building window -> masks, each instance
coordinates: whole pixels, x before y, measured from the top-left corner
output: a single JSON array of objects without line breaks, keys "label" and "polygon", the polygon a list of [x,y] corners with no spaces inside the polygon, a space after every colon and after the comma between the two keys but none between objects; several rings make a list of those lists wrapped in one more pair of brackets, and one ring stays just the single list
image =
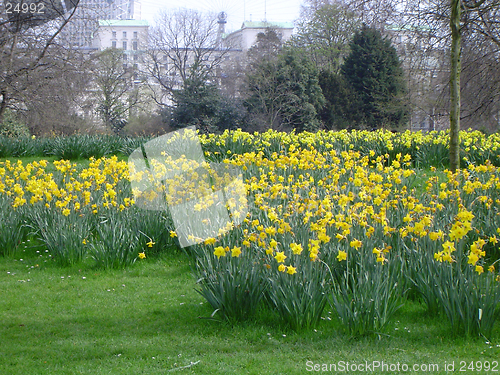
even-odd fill
[{"label": "building window", "polygon": [[134,39],[137,39],[138,37],[138,32],[136,31],[134,31],[133,34]]},{"label": "building window", "polygon": [[127,50],[127,42],[125,41],[123,41],[123,49],[126,50]]},{"label": "building window", "polygon": [[138,47],[138,45],[137,41],[133,41],[133,50],[136,51],[137,51]]},{"label": "building window", "polygon": [[116,42],[117,41],[112,41],[112,48],[116,48],[116,44],[117,46]]},{"label": "building window", "polygon": [[127,38],[127,32],[125,31],[123,31],[123,38]]},{"label": "building window", "polygon": [[128,54],[123,54],[123,61],[126,62],[128,58],[127,55]]},{"label": "building window", "polygon": [[133,59],[134,61],[138,61],[139,60],[138,56],[139,58],[138,54],[134,54]]},{"label": "building window", "polygon": [[112,38],[116,38],[117,36],[117,35],[116,31],[112,31]]}]

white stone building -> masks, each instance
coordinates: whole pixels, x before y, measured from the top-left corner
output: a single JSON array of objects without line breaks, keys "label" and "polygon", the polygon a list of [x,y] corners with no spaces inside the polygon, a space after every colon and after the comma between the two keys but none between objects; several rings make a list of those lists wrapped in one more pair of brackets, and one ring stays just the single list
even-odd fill
[{"label": "white stone building", "polygon": [[97,20],[139,20],[141,17],[141,5],[139,0],[80,0],[76,12],[68,24],[63,31],[63,37],[67,45],[82,49],[88,49],[93,47],[95,35],[100,26]]},{"label": "white stone building", "polygon": [[249,49],[256,43],[258,33],[265,33],[267,29],[272,29],[276,31],[278,36],[281,38],[282,42],[288,41],[291,37],[293,33],[294,27],[293,23],[260,22],[245,21],[242,25],[241,29],[224,36],[224,44],[232,47],[231,48],[245,52]]},{"label": "white stone building", "polygon": [[143,62],[143,55],[147,48],[148,38],[148,31],[149,25],[146,20],[99,20],[99,27],[93,38],[93,47],[100,51],[109,48],[115,48],[123,50],[124,65],[130,65],[137,69]]}]

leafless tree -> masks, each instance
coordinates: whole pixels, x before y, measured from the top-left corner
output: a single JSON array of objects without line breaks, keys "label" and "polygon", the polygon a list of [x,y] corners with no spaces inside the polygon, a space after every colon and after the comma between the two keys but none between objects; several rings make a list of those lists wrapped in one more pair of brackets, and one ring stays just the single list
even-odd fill
[{"label": "leafless tree", "polygon": [[469,126],[492,129],[495,121],[498,129],[498,115],[500,86],[498,80],[500,45],[500,0],[402,0],[399,8],[403,13],[401,31],[415,36],[412,48],[408,49],[406,67],[413,84],[410,89],[417,87],[419,83],[425,83],[424,90],[420,90],[412,103],[416,108],[420,104],[427,107],[424,112],[443,118],[447,117],[450,130],[450,168],[454,170],[459,167],[459,133],[461,120]]},{"label": "leafless tree", "polygon": [[88,68],[88,62],[81,54],[75,51],[72,55],[68,50],[62,49],[60,56],[52,54],[45,59],[51,63],[46,68],[35,71],[30,75],[29,86],[25,93],[27,98],[18,109],[18,113],[23,113],[27,124],[32,134],[71,134],[83,131],[87,124],[81,116],[85,101],[86,93],[89,89],[90,75]]},{"label": "leafless tree", "polygon": [[340,9],[347,10],[354,13],[356,17],[360,19],[361,22],[378,29],[383,29],[385,25],[389,24],[400,23],[402,15],[401,8],[401,4],[402,0],[318,0],[305,0],[301,8],[301,13],[300,20],[313,19],[318,10],[326,6],[334,6]]},{"label": "leafless tree", "polygon": [[298,31],[292,39],[290,43],[307,51],[312,59],[318,67],[337,73],[340,71],[340,67],[345,57],[349,52],[349,44],[355,32],[362,27],[362,17],[349,6],[339,2],[322,2],[320,5],[317,1],[309,0],[302,7],[301,16],[298,22]]},{"label": "leafless tree", "polygon": [[138,109],[141,103],[143,96],[141,93],[141,82],[135,80],[136,72],[133,67],[128,66],[123,62],[123,50],[109,48],[93,56],[93,63],[91,69],[92,73],[93,93],[90,98],[94,104],[94,109],[104,123],[107,128],[119,133],[126,124],[133,110]]},{"label": "leafless tree", "polygon": [[500,123],[500,55],[498,46],[494,42],[482,39],[482,41],[472,40],[466,36],[463,40],[462,45],[461,102],[461,123],[464,128],[477,128],[491,132],[498,131]]},{"label": "leafless tree", "polygon": [[150,47],[147,53],[147,73],[160,90],[153,98],[159,105],[164,106],[172,103],[172,94],[175,89],[182,88],[187,80],[202,77],[208,80],[215,80],[217,70],[229,48],[221,46],[218,34],[219,29],[216,16],[188,9],[181,9],[173,12],[164,11],[160,13],[156,27],[150,29]]},{"label": "leafless tree", "polygon": [[[45,0],[37,3],[3,2],[0,6],[0,123],[6,109],[10,107],[25,110],[31,105],[36,98],[34,94],[38,86],[42,85],[54,75],[60,75],[60,69],[67,67],[66,63],[68,55],[63,47],[58,42],[58,37],[66,26],[76,10],[77,3],[73,4],[70,12],[66,12],[68,3],[62,3],[58,1]],[[28,5],[26,13],[22,11],[24,5]],[[19,4],[21,11],[15,9]],[[41,10],[45,12],[39,14]]]}]

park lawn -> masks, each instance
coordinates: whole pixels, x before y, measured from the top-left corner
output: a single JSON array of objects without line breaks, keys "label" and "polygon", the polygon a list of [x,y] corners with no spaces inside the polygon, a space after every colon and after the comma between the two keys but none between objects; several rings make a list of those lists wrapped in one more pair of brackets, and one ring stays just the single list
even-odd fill
[{"label": "park lawn", "polygon": [[[210,318],[212,309],[196,291],[187,256],[180,252],[171,251],[155,259],[149,257],[124,270],[97,270],[84,264],[70,268],[60,268],[44,260],[32,247],[11,258],[0,258],[0,374],[164,374],[168,372],[202,374],[301,374],[315,372],[313,365],[331,364],[370,365],[394,365],[439,365],[439,370],[430,373],[445,374],[444,366],[454,363],[455,371],[474,360],[476,368],[489,362],[492,366],[500,357],[500,328],[497,324],[490,342],[483,338],[465,338],[453,334],[445,317],[427,315],[423,304],[408,301],[388,330],[389,334],[353,339],[344,334],[332,310],[328,306],[317,329],[297,333],[277,324],[278,320],[268,312],[262,312],[258,322],[245,322],[232,326]],[[374,374],[397,372],[371,368]],[[468,369],[465,373],[479,373]]]}]

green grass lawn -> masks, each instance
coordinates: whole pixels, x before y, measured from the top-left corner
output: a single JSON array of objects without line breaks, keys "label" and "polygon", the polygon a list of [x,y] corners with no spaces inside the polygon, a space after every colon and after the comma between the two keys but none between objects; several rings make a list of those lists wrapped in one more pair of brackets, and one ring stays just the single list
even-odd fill
[{"label": "green grass lawn", "polygon": [[[496,327],[491,344],[480,338],[464,338],[453,335],[445,317],[429,316],[421,305],[409,302],[398,315],[387,336],[352,339],[343,334],[333,312],[327,307],[323,320],[316,330],[297,333],[280,326],[274,316],[263,312],[258,323],[249,322],[231,326],[209,318],[213,311],[196,292],[187,257],[181,253],[165,256],[161,259],[146,258],[126,270],[114,271],[97,270],[84,266],[73,268],[57,268],[33,250],[28,250],[12,259],[0,258],[0,374],[164,374],[169,372],[203,374],[301,374],[313,372],[313,365],[350,363],[355,365],[377,362],[396,365],[439,365],[439,370],[430,373],[446,373],[444,366],[454,362],[456,373],[466,363],[481,361],[483,365],[488,361],[492,364],[500,359],[500,327]],[[401,373],[379,370],[368,373]],[[469,370],[460,373],[482,373]],[[500,363],[496,368],[500,373]]]}]

